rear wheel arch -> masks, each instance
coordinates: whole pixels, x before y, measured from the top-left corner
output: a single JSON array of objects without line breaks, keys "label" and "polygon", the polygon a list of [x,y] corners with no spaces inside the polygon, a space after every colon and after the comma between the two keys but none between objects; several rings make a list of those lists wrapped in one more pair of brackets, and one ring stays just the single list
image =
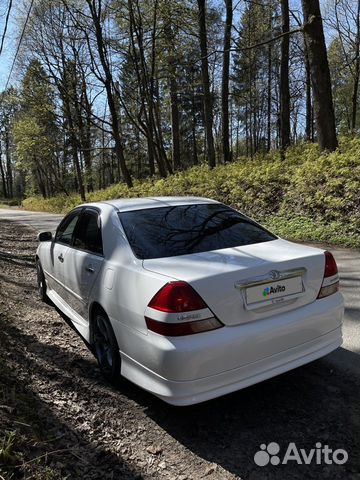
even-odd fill
[{"label": "rear wheel arch", "polygon": [[90,337],[90,342],[92,345],[93,341],[93,327],[96,313],[99,312],[103,313],[107,318],[109,322],[110,322],[109,318],[105,310],[99,302],[95,301],[90,305],[89,312],[89,317]]},{"label": "rear wheel arch", "polygon": [[46,302],[48,301],[47,292],[47,288],[46,281],[44,273],[39,257],[36,255],[35,264],[36,262],[36,270],[37,282],[38,294],[41,301]]},{"label": "rear wheel arch", "polygon": [[109,318],[104,309],[98,302],[94,302],[91,306],[89,314],[90,326],[90,342],[92,350],[96,357],[101,371],[104,377],[113,384],[117,384],[120,378],[121,360],[118,342],[110,321]]}]

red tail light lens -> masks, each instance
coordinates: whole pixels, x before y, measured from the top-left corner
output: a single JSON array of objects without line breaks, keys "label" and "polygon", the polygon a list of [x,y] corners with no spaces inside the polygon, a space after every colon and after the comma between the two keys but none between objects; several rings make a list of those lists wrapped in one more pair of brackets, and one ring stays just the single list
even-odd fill
[{"label": "red tail light lens", "polygon": [[333,256],[329,251],[325,251],[324,256],[325,254],[325,262],[324,275],[321,287],[317,298],[320,299],[328,296],[335,293],[339,290],[339,283],[338,270],[336,262]]},{"label": "red tail light lens", "polygon": [[324,278],[330,277],[333,276],[338,273],[338,270],[336,262],[333,256],[329,251],[325,251],[325,263]]},{"label": "red tail light lens", "polygon": [[[188,284],[182,281],[177,281],[173,282],[169,282],[158,291],[147,306],[153,309],[171,314],[188,312],[208,309],[208,307],[198,293]],[[172,337],[190,335],[213,330],[223,327],[223,325],[218,319],[213,316],[196,320],[194,319],[201,317],[201,314],[188,314],[176,316],[180,321],[174,321],[173,317],[169,320],[158,320],[145,316],[146,325],[149,330],[160,335]],[[195,318],[188,321],[181,321],[186,317]],[[211,312],[207,312],[211,315]]]},{"label": "red tail light lens", "polygon": [[174,313],[205,309],[207,306],[198,293],[188,284],[182,281],[177,281],[175,282],[171,282],[167,284],[153,297],[148,306],[154,309],[165,312]]}]

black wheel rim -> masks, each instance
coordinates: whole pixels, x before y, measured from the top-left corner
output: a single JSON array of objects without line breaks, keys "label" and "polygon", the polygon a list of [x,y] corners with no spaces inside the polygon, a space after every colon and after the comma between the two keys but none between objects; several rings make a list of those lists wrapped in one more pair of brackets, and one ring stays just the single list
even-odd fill
[{"label": "black wheel rim", "polygon": [[94,342],[97,358],[99,362],[101,369],[106,373],[111,373],[113,365],[113,350],[109,332],[106,325],[106,321],[101,316],[97,316],[95,321]]}]

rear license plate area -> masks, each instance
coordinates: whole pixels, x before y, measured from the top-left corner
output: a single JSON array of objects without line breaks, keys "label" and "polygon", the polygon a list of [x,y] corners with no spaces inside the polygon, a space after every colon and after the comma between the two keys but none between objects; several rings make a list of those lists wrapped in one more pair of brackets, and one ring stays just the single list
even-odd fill
[{"label": "rear license plate area", "polygon": [[247,309],[251,309],[263,307],[267,305],[278,304],[290,299],[301,295],[304,290],[303,284],[301,275],[277,281],[263,283],[258,285],[245,288],[244,294],[245,298],[245,305]]}]

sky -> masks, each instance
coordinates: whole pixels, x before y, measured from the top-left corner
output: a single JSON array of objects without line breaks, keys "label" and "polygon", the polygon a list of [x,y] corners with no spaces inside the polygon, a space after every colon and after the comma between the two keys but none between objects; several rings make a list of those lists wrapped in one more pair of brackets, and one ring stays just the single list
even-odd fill
[{"label": "sky", "polygon": [[[16,3],[18,2],[13,2],[13,6],[11,12],[6,36],[5,38],[3,50],[0,57],[0,92],[4,90],[6,83],[11,67],[12,62],[15,54],[17,43],[17,36],[16,20],[17,8]],[[2,37],[5,25],[6,14],[8,5],[8,0],[0,0],[0,41]],[[14,77],[15,79],[15,72],[13,72]]]}]

